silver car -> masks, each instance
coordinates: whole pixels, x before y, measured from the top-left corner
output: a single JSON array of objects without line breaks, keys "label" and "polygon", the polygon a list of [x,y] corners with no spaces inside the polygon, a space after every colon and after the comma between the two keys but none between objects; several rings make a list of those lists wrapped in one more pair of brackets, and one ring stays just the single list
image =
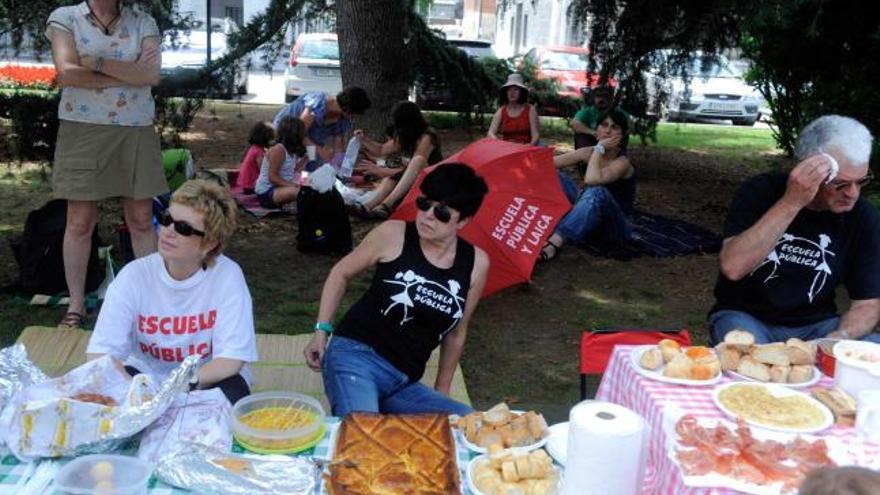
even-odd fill
[{"label": "silver car", "polygon": [[319,91],[333,96],[342,91],[342,81],[340,67],[338,42],[336,33],[304,33],[299,35],[292,49],[289,63],[285,71],[284,83],[285,89],[285,102],[291,102],[304,93]]},{"label": "silver car", "polygon": [[[203,21],[196,21],[189,32],[181,32],[177,38],[166,35],[162,47],[162,64],[160,70],[160,85],[172,94],[184,94],[188,91],[209,93],[200,77],[207,60],[207,30]],[[236,61],[235,71],[220,72],[214,82],[215,86],[210,93],[212,96],[230,98],[236,94],[241,95],[247,94],[247,83],[250,64],[249,56],[245,56]],[[212,18],[211,35],[211,60],[216,60],[227,54],[227,36],[238,30],[238,26],[230,19]]]}]

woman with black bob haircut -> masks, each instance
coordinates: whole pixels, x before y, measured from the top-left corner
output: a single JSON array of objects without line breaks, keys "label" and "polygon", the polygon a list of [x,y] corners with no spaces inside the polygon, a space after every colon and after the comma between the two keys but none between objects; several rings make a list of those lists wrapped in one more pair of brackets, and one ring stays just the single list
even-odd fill
[{"label": "woman with black bob haircut", "polygon": [[[485,252],[460,238],[457,234],[477,212],[488,190],[485,181],[468,166],[459,162],[440,165],[425,177],[417,203],[418,211],[414,222],[388,220],[372,230],[356,248],[332,268],[324,284],[314,336],[304,352],[309,368],[322,372],[325,390],[334,415],[342,417],[353,411],[400,413],[434,412],[467,414],[472,408],[449,397],[450,385],[464,347],[468,323],[476,307],[485,284],[490,261]],[[331,323],[350,280],[375,266],[375,271],[370,287],[347,312],[335,331]],[[440,348],[439,370],[432,388],[420,383],[428,359],[439,344]]]},{"label": "woman with black bob haircut", "polygon": [[[586,147],[554,157],[554,166],[563,167],[587,161],[584,177],[584,186],[569,212],[562,219],[542,250],[541,259],[546,260],[553,259],[563,244],[582,244],[590,238],[597,237],[603,240],[615,242],[626,241],[632,235],[628,217],[634,212],[637,173],[625,152],[628,144],[629,117],[618,108],[611,108],[600,117],[596,133],[599,142],[594,146]],[[577,190],[577,185],[567,176],[560,175],[565,189]]]},{"label": "woman with black bob haircut", "polygon": [[361,162],[359,168],[367,174],[382,178],[372,197],[361,205],[357,214],[362,217],[380,219],[386,219],[400,200],[408,193],[422,169],[440,162],[442,158],[439,137],[429,126],[420,109],[415,103],[407,101],[399,101],[392,110],[392,139],[384,143],[379,143],[367,137],[361,129],[354,132],[360,137],[362,145],[374,157],[384,157],[393,153],[402,153],[405,166],[403,170],[392,168],[385,168],[368,161]]}]

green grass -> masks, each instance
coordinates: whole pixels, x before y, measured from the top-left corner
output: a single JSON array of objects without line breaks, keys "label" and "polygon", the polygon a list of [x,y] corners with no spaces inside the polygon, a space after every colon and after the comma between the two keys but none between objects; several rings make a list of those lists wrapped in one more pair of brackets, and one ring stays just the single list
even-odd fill
[{"label": "green grass", "polygon": [[746,153],[763,155],[779,153],[771,130],[766,128],[725,126],[721,125],[686,123],[668,123],[662,122],[657,125],[657,142],[652,144],[658,148],[685,151],[696,151],[719,154],[726,156],[741,156]]}]

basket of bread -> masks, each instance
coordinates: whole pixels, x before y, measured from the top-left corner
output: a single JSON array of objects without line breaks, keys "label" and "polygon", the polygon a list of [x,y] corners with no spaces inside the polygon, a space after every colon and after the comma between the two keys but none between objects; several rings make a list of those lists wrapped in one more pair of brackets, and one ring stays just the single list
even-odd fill
[{"label": "basket of bread", "polygon": [[715,347],[721,362],[722,369],[733,377],[753,381],[780,383],[789,386],[802,387],[814,384],[820,379],[819,371],[814,366],[816,358],[816,345],[796,338],[789,339],[784,343],[780,342],[765,344],[755,344],[754,336],[748,332],[740,330],[734,330],[726,334],[724,342]]},{"label": "basket of bread", "polygon": [[548,425],[542,415],[533,411],[511,411],[506,403],[502,402],[484,412],[474,412],[459,418],[455,424],[462,435],[464,444],[471,450],[482,453],[486,452],[490,445],[497,444],[504,448],[520,447],[530,451],[540,447],[544,444],[549,433]]},{"label": "basket of bread", "polygon": [[477,457],[469,464],[467,476],[471,491],[478,495],[506,495],[511,494],[554,495],[558,493],[561,476],[559,470],[554,466],[550,457],[542,448],[528,452],[518,449],[505,449],[499,444],[494,444],[489,447],[487,454]]},{"label": "basket of bread", "polygon": [[668,339],[663,339],[655,346],[642,346],[635,349],[632,353],[633,366],[638,373],[653,379],[666,382],[682,384],[704,385],[717,382],[721,375],[721,363],[714,351],[710,347],[696,346],[682,348],[678,342]]}]

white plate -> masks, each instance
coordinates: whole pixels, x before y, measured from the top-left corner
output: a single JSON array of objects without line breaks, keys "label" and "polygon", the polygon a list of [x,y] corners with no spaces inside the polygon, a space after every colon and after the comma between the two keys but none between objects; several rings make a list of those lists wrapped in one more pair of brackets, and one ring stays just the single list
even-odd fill
[{"label": "white plate", "polygon": [[566,462],[568,433],[569,429],[569,422],[564,422],[555,424],[549,427],[549,433],[545,447],[549,455],[558,463],[563,466]]},{"label": "white plate", "polygon": [[813,365],[813,373],[811,378],[805,382],[795,383],[762,382],[753,378],[740,374],[733,370],[724,371],[728,376],[736,380],[749,382],[764,383],[770,383],[791,388],[805,388],[814,385],[820,381],[822,374],[820,370]]},{"label": "white plate", "polygon": [[[487,449],[474,444],[469,441],[464,433],[464,431],[458,428],[453,428],[459,436],[459,440],[471,451],[483,454],[487,453]],[[531,451],[543,447],[547,441],[547,436],[538,441],[529,445],[516,448],[522,449],[525,451]],[[521,415],[526,413],[526,411],[518,410],[511,410],[510,413],[517,415]]]},{"label": "white plate", "polygon": [[[467,467],[466,471],[467,485],[470,491],[474,495],[492,495],[490,494],[485,494],[476,487],[473,480],[473,470],[479,460],[488,459],[486,454],[478,456],[471,460]],[[556,467],[552,467],[558,471],[560,481],[557,485],[557,488],[561,487],[563,476],[562,472]],[[513,448],[514,451],[524,453],[528,452],[521,448]]]},{"label": "white plate", "polygon": [[706,386],[715,384],[719,382],[722,374],[718,373],[715,377],[707,380],[698,380],[677,378],[667,377],[662,374],[666,364],[657,370],[651,370],[643,368],[639,363],[643,353],[657,346],[653,345],[645,345],[634,348],[630,354],[632,367],[639,374],[653,380],[674,384],[696,386]]},{"label": "white plate", "polygon": [[818,426],[809,428],[793,428],[770,425],[743,418],[748,424],[759,427],[777,431],[797,433],[814,433],[824,430],[833,425],[834,421],[832,412],[823,404],[815,399],[804,393],[778,384],[774,384],[753,382],[732,382],[716,387],[713,391],[713,400],[716,406],[723,412],[730,417],[736,419],[738,415],[724,406],[721,402],[719,398],[720,393],[728,388],[735,386],[741,387],[745,386],[752,387],[766,387],[774,397],[785,397],[795,395],[801,396],[821,411],[824,417],[823,423]]},{"label": "white plate", "polygon": [[[782,483],[778,482],[771,485],[760,485],[743,481],[734,477],[722,475],[714,472],[705,475],[695,476],[688,476],[681,471],[683,485],[691,487],[718,488],[727,488],[754,495],[780,495]],[[812,442],[821,439],[825,441],[828,446],[828,456],[839,465],[855,465],[856,461],[847,448],[839,439],[832,436],[817,437],[778,432],[755,428],[751,430],[754,437],[760,440],[774,440],[786,443],[799,437]],[[668,432],[667,443],[667,454],[671,461],[681,469],[676,456],[676,450],[681,449],[687,450],[691,448],[681,446],[678,442],[678,436],[674,432]],[[736,424],[727,421],[704,418],[698,418],[698,423],[704,427],[713,427],[720,423],[728,427],[732,431],[736,431]]]}]

